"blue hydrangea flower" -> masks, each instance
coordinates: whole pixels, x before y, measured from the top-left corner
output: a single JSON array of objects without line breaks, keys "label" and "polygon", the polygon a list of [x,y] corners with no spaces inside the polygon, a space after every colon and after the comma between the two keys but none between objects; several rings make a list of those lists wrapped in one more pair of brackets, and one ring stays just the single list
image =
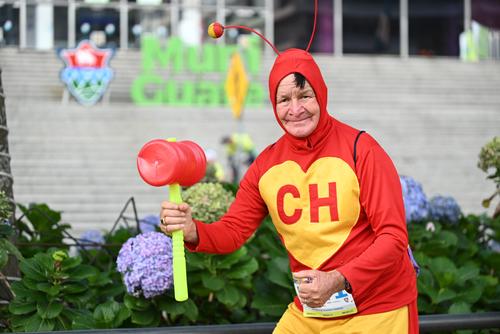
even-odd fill
[{"label": "blue hydrangea flower", "polygon": [[172,287],[173,282],[172,259],[172,244],[171,239],[162,233],[156,232],[148,232],[129,239],[122,245],[117,258],[117,269],[123,276],[123,280],[129,294],[139,297],[141,294],[146,298],[152,298],[162,294]]},{"label": "blue hydrangea flower", "polygon": [[422,188],[421,184],[416,181],[412,178],[407,176],[400,176],[400,180],[402,187],[406,218],[407,223],[415,221],[423,221],[427,219],[429,215],[430,206],[427,198]]},{"label": "blue hydrangea flower", "polygon": [[146,216],[139,220],[139,228],[141,233],[153,232],[156,231],[156,227],[160,225],[160,219],[159,215],[155,215],[151,214],[151,215]]},{"label": "blue hydrangea flower", "polygon": [[454,198],[449,196],[434,196],[430,201],[430,216],[432,220],[444,222],[449,222],[454,224],[458,222],[461,214],[461,210],[458,204]]},{"label": "blue hydrangea flower", "polygon": [[105,240],[103,235],[101,231],[97,230],[89,230],[87,231],[86,231],[80,236],[79,241],[81,245],[81,246],[77,248],[83,249],[82,248],[87,250],[94,249],[100,249],[101,247],[100,245],[104,244]]}]

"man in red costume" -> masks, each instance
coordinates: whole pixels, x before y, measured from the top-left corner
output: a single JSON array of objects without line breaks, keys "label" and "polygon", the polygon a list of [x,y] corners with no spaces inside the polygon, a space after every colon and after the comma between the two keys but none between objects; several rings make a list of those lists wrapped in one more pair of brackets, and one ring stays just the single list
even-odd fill
[{"label": "man in red costume", "polygon": [[183,229],[187,247],[194,251],[214,253],[228,253],[237,250],[253,234],[265,216],[269,214],[289,255],[290,265],[296,284],[297,296],[278,323],[274,333],[411,333],[418,333],[418,325],[416,275],[407,252],[408,242],[402,193],[399,177],[391,160],[379,144],[369,135],[340,122],[327,113],[327,88],[317,64],[308,52],[298,49],[291,49],[281,53],[277,58],[269,76],[269,91],[276,118],[285,133],[279,140],[266,148],[249,168],[241,183],[235,200],[228,211],[219,221],[209,224],[193,220],[188,204],[161,203],[162,230],[166,233]]}]

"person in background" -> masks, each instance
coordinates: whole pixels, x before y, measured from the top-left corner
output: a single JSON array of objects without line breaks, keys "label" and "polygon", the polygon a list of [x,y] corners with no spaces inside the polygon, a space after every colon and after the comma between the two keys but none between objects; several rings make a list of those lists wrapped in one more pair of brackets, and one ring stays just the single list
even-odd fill
[{"label": "person in background", "polygon": [[225,177],[223,168],[221,164],[217,159],[217,152],[213,149],[209,148],[205,150],[205,154],[207,162],[206,173],[203,181],[208,182],[220,182],[224,181],[224,177]]},{"label": "person in background", "polygon": [[229,167],[231,168],[232,176],[231,183],[238,183],[240,179],[240,171],[242,164],[247,167],[255,160],[256,155],[255,146],[249,134],[245,133],[234,133],[230,136],[224,136],[221,140],[221,142],[225,147]]}]

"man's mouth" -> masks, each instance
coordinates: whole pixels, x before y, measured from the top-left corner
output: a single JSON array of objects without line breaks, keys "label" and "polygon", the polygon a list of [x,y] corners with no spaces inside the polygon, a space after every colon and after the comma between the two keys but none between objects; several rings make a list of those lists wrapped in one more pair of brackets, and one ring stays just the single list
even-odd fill
[{"label": "man's mouth", "polygon": [[285,120],[285,123],[299,123],[306,120],[310,119],[310,117],[306,117],[306,118],[297,119],[289,120]]}]

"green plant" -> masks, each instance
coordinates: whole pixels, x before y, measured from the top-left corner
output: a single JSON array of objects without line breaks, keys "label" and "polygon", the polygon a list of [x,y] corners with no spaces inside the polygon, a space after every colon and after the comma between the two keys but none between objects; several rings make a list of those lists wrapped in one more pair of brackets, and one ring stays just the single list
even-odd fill
[{"label": "green plant", "polygon": [[259,321],[277,321],[286,309],[288,304],[292,301],[295,294],[287,253],[281,242],[269,216],[268,215],[247,245],[253,257],[257,259],[259,264],[259,269],[255,274],[253,280],[253,298],[250,306],[257,311]]},{"label": "green plant", "polygon": [[66,249],[70,248],[64,244],[63,239],[69,235],[67,231],[72,227],[68,224],[61,223],[61,213],[51,209],[45,204],[35,204],[31,203],[28,207],[18,204],[19,208],[23,214],[23,218],[27,220],[21,219],[16,220],[15,227],[18,233],[17,239],[17,243],[24,246],[19,248],[24,256],[28,258],[40,252],[44,252],[49,247],[57,247]]},{"label": "green plant", "polygon": [[258,263],[256,259],[249,254],[246,245],[232,253],[227,255],[218,255],[198,253],[187,253],[188,273],[188,282],[192,297],[199,309],[203,310],[198,319],[198,323],[217,323],[246,322],[253,319],[252,313],[247,304],[251,295],[252,290],[252,282],[253,274],[258,270]]},{"label": "green plant", "polygon": [[19,260],[23,259],[22,255],[19,251],[8,239],[10,237],[14,234],[14,231],[10,224],[11,223],[0,223],[0,280],[3,279],[3,274],[2,276],[1,271],[8,261],[9,255],[13,255]]},{"label": "green plant", "polygon": [[[188,281],[196,304],[203,312],[198,319],[198,323],[215,323],[244,322],[253,317],[247,304],[252,290],[252,277],[259,267],[256,259],[250,255],[247,248],[244,246],[238,250],[228,255],[218,255],[198,253],[187,253],[187,259]],[[183,198],[192,208],[193,218],[209,223],[218,220],[228,209],[234,198],[234,194],[218,183],[199,183],[184,191]]]},{"label": "green plant", "polygon": [[[22,260],[20,266],[23,276],[21,281],[12,283],[12,289],[16,296],[9,306],[9,310],[11,314],[10,323],[13,330],[18,331],[45,331],[82,328],[88,328],[88,324],[95,326],[94,328],[107,328],[119,326],[125,318],[126,311],[122,311],[119,318],[113,318],[110,324],[105,322],[108,318],[100,316],[99,310],[103,311],[113,299],[116,290],[112,289],[113,283],[107,272],[101,272],[93,266],[82,264],[80,257],[69,257],[66,251],[62,250],[51,249],[45,253],[39,253],[31,258]],[[94,314],[89,311],[94,309]]]},{"label": "green plant", "polygon": [[492,250],[490,246],[491,242],[500,240],[500,218],[493,219],[484,215],[480,216],[469,215],[461,218],[457,225],[432,223],[433,229],[427,229],[425,225],[419,224],[410,224],[408,228],[414,255],[421,268],[421,273],[418,279],[419,303],[419,313],[424,314],[447,313],[465,313],[496,310],[500,307],[500,288],[498,284],[498,268],[500,268],[500,254]]}]

